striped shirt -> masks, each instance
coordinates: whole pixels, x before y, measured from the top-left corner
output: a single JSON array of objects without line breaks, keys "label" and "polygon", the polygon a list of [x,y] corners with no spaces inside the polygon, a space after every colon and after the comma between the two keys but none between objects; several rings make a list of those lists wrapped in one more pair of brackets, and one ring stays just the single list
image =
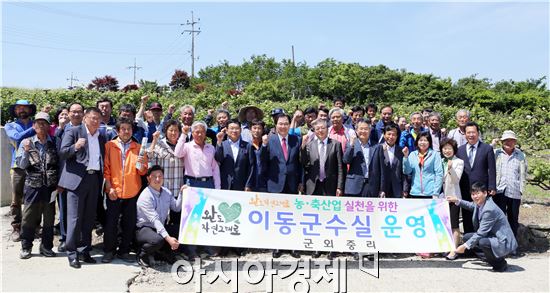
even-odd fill
[{"label": "striped shirt", "polygon": [[504,193],[505,196],[515,199],[521,199],[524,188],[525,179],[527,171],[527,162],[524,154],[517,147],[510,156],[503,149],[497,149],[495,152],[496,165],[497,183],[497,193]]},{"label": "striped shirt", "polygon": [[184,182],[184,160],[176,156],[174,152],[174,145],[170,146],[165,137],[157,142],[157,143],[152,151],[149,147],[146,151],[150,164],[155,165],[160,165],[164,170],[164,182],[163,186],[169,190],[175,198]]}]

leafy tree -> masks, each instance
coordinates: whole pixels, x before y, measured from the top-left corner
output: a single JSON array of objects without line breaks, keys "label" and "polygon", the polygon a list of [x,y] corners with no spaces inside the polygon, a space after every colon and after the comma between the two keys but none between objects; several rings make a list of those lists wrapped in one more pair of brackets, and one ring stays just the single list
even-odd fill
[{"label": "leafy tree", "polygon": [[118,89],[118,81],[116,78],[109,75],[105,75],[104,77],[97,77],[91,81],[87,88],[91,90],[92,88],[101,92],[112,91],[117,91]]},{"label": "leafy tree", "polygon": [[149,81],[141,79],[140,79],[138,83],[139,84],[139,88],[145,93],[151,94],[154,93],[160,94],[161,92],[161,88],[158,84],[157,81]]},{"label": "leafy tree", "polygon": [[137,90],[139,89],[137,85],[133,84],[129,84],[127,85],[121,89],[121,91],[126,93],[127,92]]},{"label": "leafy tree", "polygon": [[186,72],[182,70],[175,70],[175,72],[172,76],[171,80],[169,84],[172,90],[182,89],[186,89],[190,87],[190,78],[187,72]]}]

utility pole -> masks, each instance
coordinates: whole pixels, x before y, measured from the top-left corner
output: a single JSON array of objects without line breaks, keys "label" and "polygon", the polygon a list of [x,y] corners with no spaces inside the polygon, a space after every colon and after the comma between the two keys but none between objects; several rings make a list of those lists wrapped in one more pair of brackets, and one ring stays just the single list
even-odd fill
[{"label": "utility pole", "polygon": [[133,83],[135,86],[136,82],[136,71],[140,69],[142,69],[142,67],[138,67],[136,64],[136,58],[134,58],[134,65],[132,66],[125,67],[128,69],[133,69]]},{"label": "utility pole", "polygon": [[80,81],[75,77],[73,76],[73,72],[71,72],[71,77],[66,79],[66,80],[70,82],[70,86],[69,89],[72,89],[73,87],[73,81]]},{"label": "utility pole", "polygon": [[192,29],[188,30],[184,30],[181,34],[188,33],[192,36],[191,55],[192,62],[191,63],[191,78],[194,78],[194,61],[199,58],[195,58],[195,52],[194,54],[195,48],[195,34],[198,35],[201,31],[199,27],[196,31],[195,29],[195,25],[199,23],[200,19],[199,17],[195,22],[193,11],[191,11],[191,21],[187,20],[188,21],[184,24],[180,24],[183,25],[190,25]]},{"label": "utility pole", "polygon": [[292,44],[292,62],[295,67],[295,60],[294,51],[294,47]]}]

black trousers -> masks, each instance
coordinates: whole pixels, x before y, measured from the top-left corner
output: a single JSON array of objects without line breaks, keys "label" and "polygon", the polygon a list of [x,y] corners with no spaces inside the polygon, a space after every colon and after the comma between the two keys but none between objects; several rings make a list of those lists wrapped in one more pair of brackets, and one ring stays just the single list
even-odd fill
[{"label": "black trousers", "polygon": [[122,238],[119,247],[118,253],[121,254],[130,252],[130,246],[135,234],[135,229],[137,214],[136,205],[138,196],[134,196],[133,198],[112,200],[108,198],[106,200],[107,209],[106,210],[106,216],[104,230],[104,252],[107,253],[116,251],[117,246],[118,224],[120,219],[121,234]]},{"label": "black trousers", "polygon": [[[142,227],[136,229],[136,241],[139,247],[138,254],[139,256],[153,255],[157,252],[161,250],[167,251],[171,251],[170,247],[166,241],[161,235],[157,233],[155,229],[150,227]],[[165,228],[169,235],[176,238],[178,237],[178,229],[174,226],[170,225],[166,225]]]},{"label": "black trousers", "polygon": [[69,260],[77,259],[78,253],[87,253],[92,250],[91,243],[91,235],[95,220],[97,203],[102,181],[100,172],[93,174],[87,174],[83,177],[79,186],[74,191],[68,190],[67,193],[67,231],[66,248]]},{"label": "black trousers", "polygon": [[519,225],[518,218],[519,220],[519,214],[521,203],[521,199],[515,199],[508,197],[503,193],[497,193],[493,198],[495,202],[506,215],[509,223],[513,232],[514,236],[517,236],[517,232]]},{"label": "black trousers", "polygon": [[55,201],[50,203],[50,198],[53,188],[49,188],[45,186],[39,188],[35,188],[25,187],[25,203],[22,215],[21,232],[20,238],[23,249],[32,249],[33,243],[35,236],[36,229],[42,221],[42,236],[41,243],[45,248],[50,249],[53,247],[53,231],[55,216]]},{"label": "black trousers", "polygon": [[317,181],[315,185],[315,188],[313,194],[316,195],[320,195],[324,196],[331,195],[336,195],[334,194],[329,194],[329,192],[327,190],[325,182]]},{"label": "black trousers", "polygon": [[[492,250],[491,245],[489,238],[481,238],[478,243],[477,247],[479,247],[483,252],[485,258],[488,263],[495,269],[501,268],[505,263],[506,263],[504,258],[503,257],[499,258],[497,258],[494,254]],[[466,242],[476,233],[466,233],[468,234],[464,234],[463,238],[464,242]],[[472,250],[474,247],[469,248]]]}]

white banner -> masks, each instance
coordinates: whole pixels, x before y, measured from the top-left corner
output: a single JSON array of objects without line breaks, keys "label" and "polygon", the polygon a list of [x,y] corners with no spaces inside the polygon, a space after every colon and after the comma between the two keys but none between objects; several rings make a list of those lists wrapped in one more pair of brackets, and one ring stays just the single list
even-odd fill
[{"label": "white banner", "polygon": [[292,195],[284,194],[246,192],[196,188],[187,188],[184,193],[179,238],[179,243],[199,245],[272,249],[321,251],[405,253],[418,252],[446,252],[454,249],[449,219],[449,205],[444,199],[394,199]]}]

